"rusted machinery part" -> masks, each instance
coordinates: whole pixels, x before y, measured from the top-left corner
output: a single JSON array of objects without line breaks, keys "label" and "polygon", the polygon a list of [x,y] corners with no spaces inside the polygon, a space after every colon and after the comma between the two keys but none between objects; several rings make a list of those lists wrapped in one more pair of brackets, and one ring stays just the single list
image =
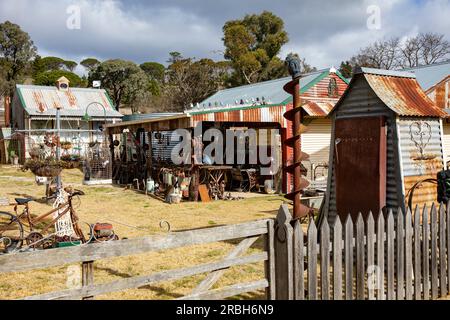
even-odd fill
[{"label": "rusted machinery part", "polygon": [[42,234],[38,232],[32,232],[27,235],[26,240],[28,247],[33,248],[43,248],[43,240],[44,238]]},{"label": "rusted machinery part", "polygon": [[426,179],[425,179],[418,181],[407,191],[405,199],[408,199],[406,204],[408,208],[410,208],[411,212],[415,208],[411,207],[413,206],[412,201],[414,195],[415,189],[424,183],[430,183],[437,184],[438,182],[438,180],[433,178],[428,178]]},{"label": "rusted machinery part", "polygon": [[302,190],[309,186],[309,181],[302,177],[302,166],[301,162],[309,159],[309,155],[301,151],[301,133],[305,131],[305,127],[301,123],[301,110],[299,94],[299,79],[295,79],[284,85],[284,90],[294,96],[293,100],[294,104],[293,109],[287,111],[284,115],[285,118],[292,123],[293,130],[293,136],[284,140],[285,145],[293,150],[294,157],[293,162],[283,167],[285,171],[294,175],[294,190],[284,196],[294,202],[294,218],[298,219],[302,217],[313,215],[314,210],[300,203],[300,194]]},{"label": "rusted machinery part", "polygon": [[160,228],[163,230],[164,230],[164,225],[166,225],[166,230],[167,228],[166,232],[170,232],[171,230],[171,226],[169,222],[165,220],[161,220],[159,223]]},{"label": "rusted machinery part", "polygon": [[161,167],[158,172],[157,177],[157,183],[160,185],[164,184],[163,183],[162,174],[167,171],[167,168],[163,167]]}]

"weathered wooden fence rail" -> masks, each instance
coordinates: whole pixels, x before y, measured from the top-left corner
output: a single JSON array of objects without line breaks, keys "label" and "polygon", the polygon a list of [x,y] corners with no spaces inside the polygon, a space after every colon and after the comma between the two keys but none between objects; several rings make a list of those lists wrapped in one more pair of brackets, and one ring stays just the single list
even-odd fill
[{"label": "weathered wooden fence rail", "polygon": [[[72,247],[5,255],[0,256],[0,273],[24,271],[78,263],[82,264],[82,287],[31,296],[24,299],[89,299],[95,296],[200,274],[208,274],[191,293],[180,299],[220,299],[265,288],[267,299],[329,300],[374,299],[408,299],[424,300],[442,297],[450,293],[450,206],[430,207],[404,213],[399,209],[396,214],[369,214],[365,218],[360,214],[354,222],[349,215],[343,223],[339,218],[331,227],[326,220],[319,228],[311,221],[306,232],[298,221],[293,221],[286,205],[282,205],[275,220],[263,220],[217,227],[172,233],[161,236],[154,236]],[[234,239],[242,239],[224,259],[218,261],[172,270],[122,279],[103,284],[94,284],[94,264],[97,260],[172,249]],[[254,282],[241,283],[218,289],[211,289],[225,271],[231,267],[265,261],[265,272],[263,278]],[[264,239],[264,251],[249,255],[243,255],[262,235]]]},{"label": "weathered wooden fence rail", "polygon": [[306,234],[298,221],[293,221],[286,206],[281,207],[275,224],[276,292],[276,299],[342,300],[361,299],[409,299],[436,299],[450,294],[450,212],[442,204],[438,209],[433,205],[430,210],[416,208],[413,214],[408,210],[405,215],[400,208],[395,216],[391,210],[387,215],[370,213],[365,220],[361,214],[354,223],[349,215],[344,223],[337,219],[332,228],[325,220],[318,231],[313,221],[309,224]]},{"label": "weathered wooden fence rail", "polygon": [[[5,273],[40,269],[76,263],[82,263],[82,286],[78,288],[63,290],[28,297],[24,299],[89,299],[97,295],[139,287],[159,282],[168,281],[204,273],[210,273],[191,294],[182,298],[189,299],[219,299],[266,288],[267,298],[274,298],[274,277],[273,220],[260,220],[252,222],[216,227],[172,233],[162,236],[153,236],[94,244],[25,253],[9,254],[0,256],[0,273]],[[103,284],[94,284],[94,270],[93,266],[96,260],[178,248],[182,247],[244,238],[227,257],[220,261],[146,275],[127,278]],[[265,261],[265,279],[247,283],[241,283],[223,288],[210,290],[226,269],[231,267]],[[264,237],[265,248],[263,252],[242,256],[260,236]]]}]

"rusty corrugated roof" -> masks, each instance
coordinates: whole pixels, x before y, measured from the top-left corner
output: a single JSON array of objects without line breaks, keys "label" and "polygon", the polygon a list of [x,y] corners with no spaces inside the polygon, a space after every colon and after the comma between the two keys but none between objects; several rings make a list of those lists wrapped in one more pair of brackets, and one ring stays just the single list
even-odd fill
[{"label": "rusty corrugated roof", "polygon": [[381,100],[392,110],[399,115],[406,116],[424,116],[447,117],[446,113],[435,105],[427,96],[420,86],[413,74],[405,72],[396,72],[366,68],[360,68],[370,86]]},{"label": "rusty corrugated roof", "polygon": [[437,107],[431,99],[427,96],[418,83],[414,74],[409,72],[387,70],[368,68],[357,67],[354,71],[354,75],[347,89],[330,112],[334,112],[351,91],[354,85],[356,78],[364,77],[370,87],[381,101],[389,108],[397,114],[403,116],[425,116],[446,118],[448,115],[444,110]]},{"label": "rusty corrugated roof", "polygon": [[[56,108],[61,108],[61,116],[72,117],[79,117],[84,115],[88,105],[95,102],[105,106],[107,118],[121,118],[123,115],[116,111],[109,97],[104,89],[76,88],[70,88],[66,91],[59,91],[56,87],[46,86],[24,85],[16,85],[17,92],[24,108],[30,116],[55,116],[56,112]],[[101,106],[97,104],[93,104],[88,110],[89,116],[98,118],[104,117],[105,112]]]},{"label": "rusty corrugated roof", "polygon": [[327,102],[314,102],[310,101],[302,105],[302,107],[308,115],[308,116],[313,117],[326,117],[333,108],[334,104]]}]

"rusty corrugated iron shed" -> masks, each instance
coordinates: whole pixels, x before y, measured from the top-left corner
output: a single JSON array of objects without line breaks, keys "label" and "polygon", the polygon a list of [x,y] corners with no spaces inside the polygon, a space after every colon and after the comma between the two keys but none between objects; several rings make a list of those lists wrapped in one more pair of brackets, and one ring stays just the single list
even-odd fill
[{"label": "rusty corrugated iron shed", "polygon": [[[447,117],[447,113],[443,110],[437,107],[431,99],[424,92],[417,81],[414,73],[368,68],[363,68],[359,67],[354,70],[354,75],[350,84],[346,92],[350,90],[356,79],[361,76],[365,78],[371,88],[380,100],[390,109],[400,116],[419,116],[442,117]],[[347,94],[344,93],[331,112],[333,112]]]}]

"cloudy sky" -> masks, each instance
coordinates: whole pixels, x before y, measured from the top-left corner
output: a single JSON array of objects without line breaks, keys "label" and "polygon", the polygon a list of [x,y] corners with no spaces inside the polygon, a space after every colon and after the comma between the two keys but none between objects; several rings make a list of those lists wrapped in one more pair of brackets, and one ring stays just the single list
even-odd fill
[{"label": "cloudy sky", "polygon": [[348,58],[362,47],[378,39],[393,36],[405,37],[428,31],[443,33],[450,41],[450,0],[318,0],[284,0],[280,1],[270,0],[130,0],[126,1],[92,0],[0,0],[0,21],[9,20],[18,24],[29,33],[37,46],[41,56],[54,55],[79,62],[86,57],[96,57],[101,60],[116,58],[128,59],[136,62],[153,61],[165,63],[169,51],[178,51],[187,57],[208,57],[218,60],[223,58],[222,27],[227,20],[240,18],[249,13],[259,13],[266,9],[283,18],[290,40],[279,53],[283,59],[288,52],[297,52],[315,67],[322,68],[340,64],[341,60]]}]

